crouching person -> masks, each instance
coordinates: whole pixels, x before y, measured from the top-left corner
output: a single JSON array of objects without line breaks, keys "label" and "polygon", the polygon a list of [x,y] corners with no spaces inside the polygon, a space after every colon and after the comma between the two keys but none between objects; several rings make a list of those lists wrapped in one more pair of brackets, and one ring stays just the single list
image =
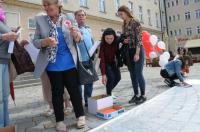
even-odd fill
[{"label": "crouching person", "polygon": [[189,85],[189,84],[185,82],[182,72],[182,71],[185,66],[185,61],[187,60],[185,60],[181,57],[175,60],[173,60],[169,62],[165,65],[164,69],[162,69],[160,73],[163,78],[165,78],[165,82],[169,87],[173,87],[181,84],[175,82],[174,80],[179,79],[181,83],[182,86],[186,87],[190,87],[192,85]]}]

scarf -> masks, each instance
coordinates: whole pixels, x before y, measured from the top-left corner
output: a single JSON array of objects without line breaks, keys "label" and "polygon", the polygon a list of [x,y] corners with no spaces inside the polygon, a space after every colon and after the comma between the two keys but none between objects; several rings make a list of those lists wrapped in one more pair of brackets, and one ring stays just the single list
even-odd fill
[{"label": "scarf", "polygon": [[[58,35],[57,28],[58,24],[60,24],[62,20],[62,16],[60,15],[59,14],[59,18],[57,22],[55,24],[48,15],[47,20],[50,28],[49,37],[51,37],[55,38],[55,39],[58,43]],[[54,46],[49,46],[48,48],[47,46],[48,54],[48,61],[52,63],[55,63],[56,62],[56,58],[58,47],[59,46],[52,47]]]},{"label": "scarf", "polygon": [[4,12],[2,8],[0,8],[0,21],[4,22],[6,17],[5,16]]}]

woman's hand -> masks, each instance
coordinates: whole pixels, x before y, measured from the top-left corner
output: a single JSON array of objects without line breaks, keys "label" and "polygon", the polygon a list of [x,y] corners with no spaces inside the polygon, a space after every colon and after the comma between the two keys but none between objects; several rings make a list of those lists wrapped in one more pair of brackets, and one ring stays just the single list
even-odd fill
[{"label": "woman's hand", "polygon": [[134,57],[134,62],[136,62],[140,59],[139,54],[135,54]]},{"label": "woman's hand", "polygon": [[10,33],[6,33],[2,35],[2,39],[6,41],[15,41],[18,37],[18,35],[14,32],[8,32]]},{"label": "woman's hand", "polygon": [[81,38],[81,34],[82,33],[78,32],[78,29],[74,27],[72,29],[71,27],[70,33],[74,39],[76,41],[74,42],[79,42]]},{"label": "woman's hand", "polygon": [[107,79],[106,75],[103,75],[102,78],[102,82],[105,86],[107,83]]},{"label": "woman's hand", "polygon": [[128,44],[129,43],[129,39],[124,39],[123,44]]},{"label": "woman's hand", "polygon": [[47,46],[55,47],[58,43],[55,38],[51,37],[49,37],[42,40],[42,47],[49,47]]}]

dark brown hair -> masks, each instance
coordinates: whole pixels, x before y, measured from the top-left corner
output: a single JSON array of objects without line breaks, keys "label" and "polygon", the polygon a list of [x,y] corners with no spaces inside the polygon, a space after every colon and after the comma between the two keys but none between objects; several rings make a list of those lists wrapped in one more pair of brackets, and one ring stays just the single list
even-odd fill
[{"label": "dark brown hair", "polygon": [[126,6],[125,5],[121,6],[118,10],[118,12],[125,12],[126,13],[128,17],[133,18],[134,18],[132,13],[131,10]]}]

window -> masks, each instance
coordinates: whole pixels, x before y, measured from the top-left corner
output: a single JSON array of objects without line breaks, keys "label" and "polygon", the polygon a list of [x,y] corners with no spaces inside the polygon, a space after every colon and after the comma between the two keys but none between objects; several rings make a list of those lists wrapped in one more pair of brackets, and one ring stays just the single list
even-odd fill
[{"label": "window", "polygon": [[190,20],[190,12],[186,12],[185,15],[185,20]]},{"label": "window", "polygon": [[199,19],[200,19],[200,9],[196,10],[195,9],[196,18]]},{"label": "window", "polygon": [[189,4],[189,0],[184,0],[184,5],[188,5]]},{"label": "window", "polygon": [[178,20],[180,20],[180,14],[178,14],[177,17]]},{"label": "window", "polygon": [[151,13],[150,9],[147,10],[148,20],[148,25],[151,26],[152,26],[151,19]]},{"label": "window", "polygon": [[176,0],[176,5],[180,4],[179,3],[179,2],[180,1]]},{"label": "window", "polygon": [[7,25],[13,29],[17,28],[20,24],[20,20],[19,13],[9,12],[5,12],[6,17],[6,21],[5,21]]},{"label": "window", "polygon": [[197,26],[197,34],[200,34],[200,26]]},{"label": "window", "polygon": [[87,7],[87,0],[80,0],[80,6],[83,7]]},{"label": "window", "polygon": [[99,0],[99,8],[100,12],[105,12],[105,0]]},{"label": "window", "polygon": [[195,3],[200,2],[200,0],[194,0]]},{"label": "window", "polygon": [[182,32],[180,28],[179,31],[179,35],[183,34],[180,32]]},{"label": "window", "polygon": [[170,36],[173,36],[173,31],[170,31]]},{"label": "window", "polygon": [[142,6],[139,6],[139,19],[141,23],[145,23],[143,21],[143,10]]},{"label": "window", "polygon": [[63,3],[67,3],[69,1],[67,0],[63,0]]},{"label": "window", "polygon": [[172,20],[170,15],[169,18],[169,22],[173,21]]},{"label": "window", "polygon": [[156,0],[154,0],[154,4],[157,5],[158,3],[158,1]]},{"label": "window", "polygon": [[186,33],[188,36],[192,36],[192,28],[186,28]]},{"label": "window", "polygon": [[160,23],[159,19],[160,21],[158,13],[155,14],[156,18],[156,27],[159,28],[160,27]]},{"label": "window", "polygon": [[174,30],[174,35],[177,36],[177,32],[178,31]]},{"label": "window", "polygon": [[128,4],[129,9],[132,11],[133,11],[133,2],[129,1]]},{"label": "window", "polygon": [[176,18],[173,14],[173,20],[175,23]]},{"label": "window", "polygon": [[174,5],[174,1],[172,1],[172,8]]},{"label": "window", "polygon": [[33,18],[29,18],[28,21],[28,28],[31,29],[35,29],[36,28],[36,24],[34,19]]},{"label": "window", "polygon": [[116,12],[117,12],[120,6],[120,0],[115,0],[115,6]]},{"label": "window", "polygon": [[168,8],[170,8],[170,3],[168,1]]}]

